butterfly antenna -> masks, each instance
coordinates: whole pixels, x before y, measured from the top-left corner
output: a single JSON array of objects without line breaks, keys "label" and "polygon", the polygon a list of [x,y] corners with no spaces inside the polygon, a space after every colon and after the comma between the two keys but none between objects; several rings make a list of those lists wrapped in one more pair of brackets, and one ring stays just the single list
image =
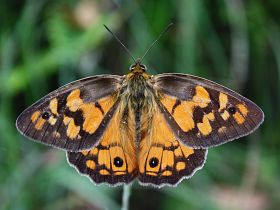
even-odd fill
[{"label": "butterfly antenna", "polygon": [[142,61],[146,55],[153,47],[164,34],[174,25],[174,23],[170,23],[160,34],[158,37],[150,46],[146,51],[140,60],[141,63]]},{"label": "butterfly antenna", "polygon": [[134,58],[132,54],[128,49],[121,41],[105,24],[103,24],[105,28],[106,28],[109,33],[111,33],[111,34],[123,47],[131,57],[134,61],[136,64],[136,59]]}]

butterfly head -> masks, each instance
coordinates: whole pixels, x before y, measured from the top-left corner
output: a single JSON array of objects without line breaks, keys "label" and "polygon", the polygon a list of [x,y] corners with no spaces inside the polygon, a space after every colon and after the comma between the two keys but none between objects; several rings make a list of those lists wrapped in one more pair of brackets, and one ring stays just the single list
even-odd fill
[{"label": "butterfly head", "polygon": [[146,73],[147,68],[146,67],[146,66],[142,64],[140,59],[137,59],[135,63],[132,65],[131,65],[129,69],[131,73],[135,74],[139,74]]}]

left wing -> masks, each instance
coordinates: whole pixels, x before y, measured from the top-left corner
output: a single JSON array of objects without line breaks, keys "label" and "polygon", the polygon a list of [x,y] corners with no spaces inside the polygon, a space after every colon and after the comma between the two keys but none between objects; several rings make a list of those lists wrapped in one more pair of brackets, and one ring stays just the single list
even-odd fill
[{"label": "left wing", "polygon": [[262,111],[258,106],[248,99],[238,94],[231,90],[211,81],[191,75],[181,74],[161,74],[153,77],[152,83],[154,88],[160,96],[158,104],[169,126],[180,141],[186,145],[195,148],[207,148],[219,145],[238,138],[247,135],[257,129],[264,119],[264,115]]}]

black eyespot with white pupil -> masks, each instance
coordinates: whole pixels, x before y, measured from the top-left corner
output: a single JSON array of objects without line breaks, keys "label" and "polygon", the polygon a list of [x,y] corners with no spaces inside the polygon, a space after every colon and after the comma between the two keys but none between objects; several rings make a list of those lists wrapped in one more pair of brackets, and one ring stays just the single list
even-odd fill
[{"label": "black eyespot with white pupil", "polygon": [[231,114],[235,114],[236,112],[236,108],[232,106],[228,108],[229,113]]},{"label": "black eyespot with white pupil", "polygon": [[119,157],[115,157],[114,160],[114,165],[117,167],[122,167],[123,165],[123,160]]},{"label": "black eyespot with white pupil", "polygon": [[158,158],[153,157],[153,158],[150,159],[149,164],[151,168],[155,168],[159,163],[159,162]]},{"label": "black eyespot with white pupil", "polygon": [[48,120],[50,117],[50,113],[48,112],[44,112],[42,115],[42,117],[43,119]]}]

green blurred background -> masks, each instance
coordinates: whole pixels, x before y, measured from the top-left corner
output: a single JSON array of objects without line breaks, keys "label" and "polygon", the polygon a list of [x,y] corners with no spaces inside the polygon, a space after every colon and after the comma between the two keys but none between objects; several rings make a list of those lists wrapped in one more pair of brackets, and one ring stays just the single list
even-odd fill
[{"label": "green blurred background", "polygon": [[189,180],[185,180],[175,188],[167,187],[160,189],[139,186],[135,181],[132,187],[130,206],[134,210],[147,209],[203,209],[256,210],[280,208],[280,122],[280,2],[276,0],[204,0],[158,1],[144,0],[140,1],[120,0],[93,1],[87,0],[51,0],[6,1],[0,0],[0,187],[0,209],[36,210],[85,209],[121,209],[122,187],[111,188],[106,185],[96,186],[68,165],[63,151],[55,149],[27,140],[16,131],[15,122],[17,115],[25,108],[51,91],[68,82],[87,76],[107,73],[114,74],[125,74],[132,61],[129,56],[104,28],[103,24],[108,25],[132,52],[135,57],[140,57],[151,43],[170,22],[174,22],[174,26],[149,53],[144,61],[151,74],[167,72],[176,72],[193,74],[207,78],[227,86],[256,102],[264,111],[266,116],[264,124],[252,135],[216,148],[210,149],[205,167]]}]

